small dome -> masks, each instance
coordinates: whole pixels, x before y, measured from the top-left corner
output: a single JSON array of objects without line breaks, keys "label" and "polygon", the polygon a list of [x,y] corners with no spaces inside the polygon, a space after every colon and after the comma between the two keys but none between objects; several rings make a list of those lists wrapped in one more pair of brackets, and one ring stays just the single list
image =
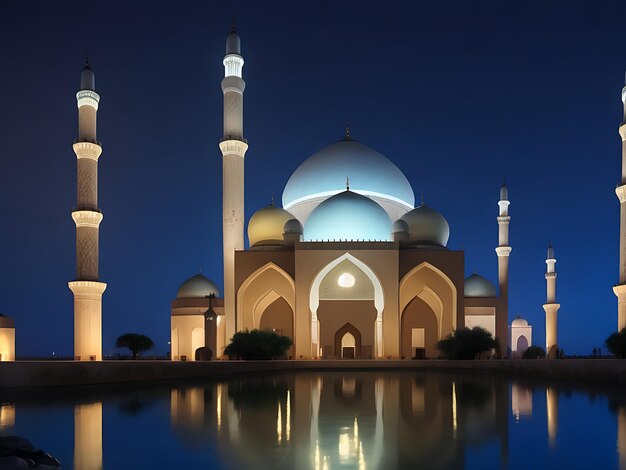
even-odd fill
[{"label": "small dome", "polygon": [[305,224],[304,239],[308,241],[357,240],[366,240],[388,241],[390,237],[391,222],[385,210],[373,200],[349,190],[342,192],[327,199],[314,209],[309,216]]},{"label": "small dome", "polygon": [[401,218],[408,224],[410,236],[409,239],[412,244],[429,245],[437,245],[445,247],[448,241],[450,233],[449,225],[445,218],[437,211],[422,204],[416,208],[410,211]]},{"label": "small dome", "polygon": [[226,50],[225,48],[226,55],[232,54],[241,55],[241,46],[240,39],[238,35],[235,31],[231,31],[227,37],[226,44]]},{"label": "small dome", "polygon": [[393,223],[392,228],[392,233],[409,233],[409,227],[408,223],[404,220],[402,219],[398,219]]},{"label": "small dome", "polygon": [[81,85],[80,90],[88,90],[95,91],[95,76],[92,70],[88,64],[86,64],[81,73]]},{"label": "small dome", "polygon": [[475,273],[465,279],[464,286],[464,297],[496,297],[496,289],[495,285],[485,278]]},{"label": "small dome", "polygon": [[220,292],[214,283],[202,274],[198,274],[184,281],[178,290],[176,298],[178,299],[185,298],[203,298],[212,294],[219,298]]},{"label": "small dome", "polygon": [[511,326],[516,327],[525,327],[529,326],[528,322],[524,319],[519,316],[518,316],[512,321]]},{"label": "small dome", "polygon": [[303,233],[303,227],[299,220],[292,218],[285,223],[283,229],[283,233],[286,234],[290,233],[293,234],[298,234],[302,235]]},{"label": "small dome", "polygon": [[248,236],[251,247],[263,245],[282,245],[284,241],[283,239],[284,227],[289,220],[294,219],[294,216],[287,211],[271,204],[254,213],[248,223]]}]

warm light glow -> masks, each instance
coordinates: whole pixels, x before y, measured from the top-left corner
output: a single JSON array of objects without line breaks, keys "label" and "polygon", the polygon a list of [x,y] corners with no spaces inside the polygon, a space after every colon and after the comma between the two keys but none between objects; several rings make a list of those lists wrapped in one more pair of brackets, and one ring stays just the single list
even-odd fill
[{"label": "warm light glow", "polygon": [[278,405],[277,420],[277,442],[280,444],[282,440],[282,420],[281,405],[279,401]]},{"label": "warm light glow", "polygon": [[4,405],[0,406],[0,430],[10,427],[13,427],[15,424],[15,405]]},{"label": "warm light glow", "polygon": [[348,288],[353,287],[355,283],[355,279],[353,275],[349,273],[343,273],[339,276],[338,281],[338,285],[341,287]]},{"label": "warm light glow", "polygon": [[455,382],[453,382],[452,387],[452,409],[453,427],[453,431],[456,438],[457,424],[457,404],[456,391]]},{"label": "warm light glow", "polygon": [[217,397],[216,408],[217,424],[217,428],[219,432],[221,429],[221,402],[222,388],[222,384],[217,384]]},{"label": "warm light glow", "polygon": [[291,391],[287,390],[286,414],[286,418],[285,433],[286,441],[290,441],[290,392]]}]

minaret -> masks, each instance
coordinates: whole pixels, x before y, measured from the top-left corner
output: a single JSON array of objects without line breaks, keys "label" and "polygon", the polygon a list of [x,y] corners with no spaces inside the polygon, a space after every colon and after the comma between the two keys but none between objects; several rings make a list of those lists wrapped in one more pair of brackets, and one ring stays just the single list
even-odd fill
[{"label": "minaret", "polygon": [[556,359],[558,350],[557,335],[557,313],[561,305],[556,302],[556,280],[557,274],[555,270],[556,260],[554,256],[554,250],[551,243],[549,244],[546,261],[547,267],[547,271],[545,275],[547,286],[547,297],[546,302],[543,306],[546,313],[546,353],[548,359]]},{"label": "minaret", "polygon": [[626,85],[622,90],[622,98],[624,113],[622,122],[619,128],[619,132],[622,142],[622,168],[620,184],[616,188],[616,193],[620,203],[620,227],[619,276],[619,282],[613,289],[615,294],[618,298],[618,332],[626,327]]},{"label": "minaret", "polygon": [[81,88],[76,95],[79,119],[78,137],[73,146],[77,159],[77,205],[71,214],[76,226],[76,280],[68,284],[74,295],[74,360],[102,360],[102,295],[106,288],[106,283],[98,282],[99,226],[103,217],[98,207],[98,159],[102,151],[96,137],[96,116],[100,98],[95,89],[95,75],[87,63],[81,74]]},{"label": "minaret", "polygon": [[234,24],[226,42],[226,54],[223,60],[225,76],[221,84],[224,96],[224,132],[220,147],[223,158],[223,247],[224,269],[224,305],[226,325],[225,330],[227,343],[238,328],[236,321],[236,314],[235,271],[235,251],[244,249],[244,157],[248,147],[243,135],[243,93],[246,85],[242,77],[242,69],[245,61],[241,55],[240,37],[236,34]]},{"label": "minaret", "polygon": [[507,338],[508,310],[508,279],[509,257],[512,249],[509,245],[509,226],[511,218],[508,211],[510,203],[508,199],[508,189],[504,181],[500,189],[500,199],[498,203],[499,209],[499,214],[497,218],[499,231],[499,245],[495,249],[498,259],[498,268],[499,296],[501,303],[501,309],[496,318],[496,335],[499,340],[501,348],[501,354],[504,355],[506,351]]}]

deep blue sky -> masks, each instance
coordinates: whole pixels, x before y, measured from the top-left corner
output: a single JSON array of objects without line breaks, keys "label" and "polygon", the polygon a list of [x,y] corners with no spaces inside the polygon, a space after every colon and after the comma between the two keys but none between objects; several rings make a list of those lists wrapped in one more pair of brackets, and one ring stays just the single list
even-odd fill
[{"label": "deep blue sky", "polygon": [[341,138],[345,121],[350,121],[354,138],[387,155],[408,176],[416,194],[445,215],[451,226],[450,249],[465,248],[467,275],[475,265],[481,274],[496,282],[497,207],[498,189],[505,175],[510,189],[511,234],[510,317],[521,314],[535,326],[533,343],[544,345],[545,254],[548,241],[553,240],[558,261],[559,342],[567,353],[587,353],[616,328],[617,308],[611,286],[617,281],[619,208],[614,189],[620,174],[621,146],[617,128],[621,118],[620,96],[626,65],[626,2],[528,2],[248,2],[165,1],[50,2],[6,1],[0,19],[0,228],[0,312],[16,318],[18,355],[73,353],[73,296],[65,284],[75,276],[75,227],[69,213],[76,202],[76,160],[71,148],[77,127],[76,92],[85,54],[88,50],[101,100],[97,135],[105,148],[100,160],[101,279],[109,285],[104,297],[103,334],[104,353],[112,353],[115,337],[130,330],[153,336],[158,352],[165,353],[169,337],[170,303],[181,281],[201,270],[221,286],[221,159],[218,145],[222,128],[221,59],[232,16],[236,16],[245,61],[245,133],[250,145],[246,160],[246,213],[248,217],[275,195],[278,199],[290,174],[309,154]]}]

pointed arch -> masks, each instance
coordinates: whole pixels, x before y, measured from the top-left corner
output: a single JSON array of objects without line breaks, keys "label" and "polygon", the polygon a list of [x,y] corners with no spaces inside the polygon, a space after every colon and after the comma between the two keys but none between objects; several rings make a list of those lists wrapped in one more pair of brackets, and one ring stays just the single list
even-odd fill
[{"label": "pointed arch", "polygon": [[291,309],[293,317],[295,309],[295,282],[289,274],[276,264],[269,262],[252,273],[242,284],[237,293],[237,304],[238,322],[237,329],[258,328],[260,324],[260,320],[264,310],[281,296],[285,300]]},{"label": "pointed arch", "polygon": [[374,304],[379,317],[381,317],[384,309],[384,294],[381,282],[373,270],[365,263],[347,252],[346,253],[327,264],[315,277],[311,286],[309,298],[309,303],[310,311],[315,319],[319,305],[319,291],[321,283],[328,273],[336,266],[343,261],[347,260],[351,262],[365,274],[370,280],[374,287]]},{"label": "pointed arch", "polygon": [[451,279],[442,271],[428,262],[423,262],[407,273],[400,282],[399,293],[399,308],[401,315],[413,298],[418,297],[432,308],[438,320],[438,336],[441,337],[444,331],[456,329],[457,325],[457,289]]},{"label": "pointed arch", "polygon": [[382,358],[383,344],[383,323],[382,318],[384,310],[384,293],[381,281],[373,270],[365,263],[347,252],[332,261],[322,268],[314,278],[309,293],[309,306],[311,317],[311,337],[312,355],[317,356],[319,337],[319,324],[317,316],[317,312],[319,307],[319,296],[320,286],[323,280],[330,271],[344,260],[348,260],[360,270],[368,277],[374,288],[374,305],[377,313],[375,324],[375,355]]},{"label": "pointed arch", "polygon": [[359,330],[353,325],[349,321],[336,331],[334,339],[334,348],[335,356],[343,358],[343,354],[344,338],[346,335],[350,335],[354,341],[354,358],[361,358],[361,334]]}]

